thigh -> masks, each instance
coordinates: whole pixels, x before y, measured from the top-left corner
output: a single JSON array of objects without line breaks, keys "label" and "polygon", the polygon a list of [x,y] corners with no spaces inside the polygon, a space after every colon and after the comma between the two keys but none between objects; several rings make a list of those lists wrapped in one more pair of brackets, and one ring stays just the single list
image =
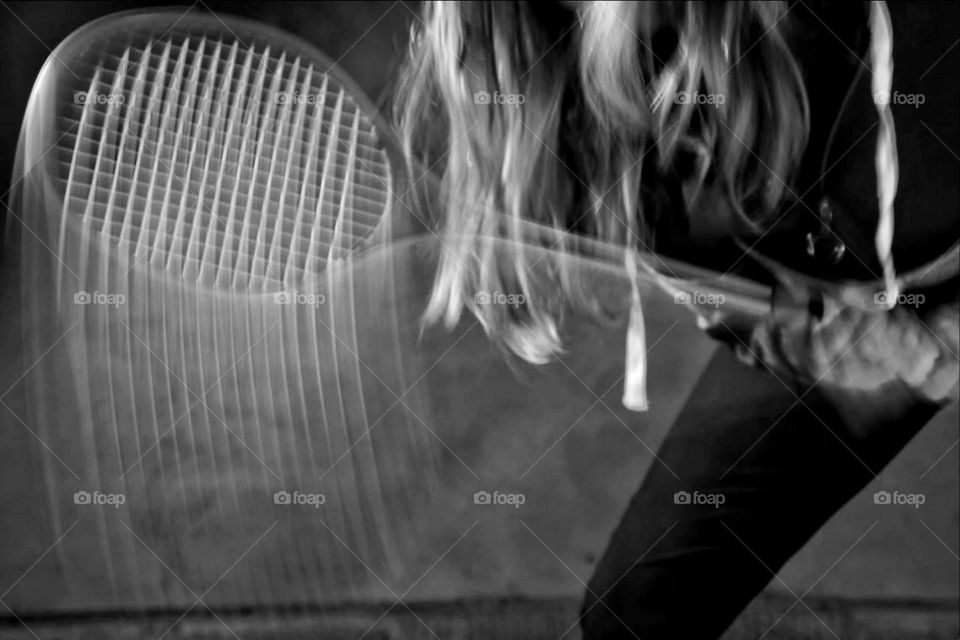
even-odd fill
[{"label": "thigh", "polygon": [[842,414],[815,389],[808,394],[769,373],[742,364],[724,347],[712,359],[673,426],[638,492],[634,495],[589,584],[582,622],[585,640],[620,638],[717,638],[785,562],[840,507],[871,480],[935,412],[933,407],[894,398],[888,410],[873,413],[868,437],[853,436],[865,430],[848,428],[849,417],[858,413],[847,403]]}]

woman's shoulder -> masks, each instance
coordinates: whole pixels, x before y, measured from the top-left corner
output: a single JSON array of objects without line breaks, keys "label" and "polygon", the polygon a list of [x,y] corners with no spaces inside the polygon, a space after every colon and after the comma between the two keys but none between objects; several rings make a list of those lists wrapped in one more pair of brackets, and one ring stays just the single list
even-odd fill
[{"label": "woman's shoulder", "polygon": [[[894,258],[900,272],[926,264],[951,248],[960,238],[960,112],[957,79],[960,75],[960,51],[956,39],[960,22],[960,3],[912,2],[888,4],[893,31],[893,92],[889,95],[875,98],[889,100],[894,119],[899,168],[898,188],[895,203]],[[846,260],[860,261],[873,268],[876,264],[873,240],[877,222],[876,136],[878,121],[869,68],[864,68],[856,77],[847,106],[839,117],[832,142],[823,161],[822,189],[836,205],[836,232],[843,238],[851,255]],[[870,65],[864,51],[849,51],[855,65]]]}]

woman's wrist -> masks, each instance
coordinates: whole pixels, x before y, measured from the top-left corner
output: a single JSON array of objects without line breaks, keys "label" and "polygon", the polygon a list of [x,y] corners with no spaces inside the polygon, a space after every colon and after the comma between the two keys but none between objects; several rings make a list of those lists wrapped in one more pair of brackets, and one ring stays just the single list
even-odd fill
[{"label": "woman's wrist", "polygon": [[926,400],[939,404],[945,404],[957,400],[960,388],[960,308],[960,301],[935,306],[930,312],[924,313],[919,311],[912,313],[920,343],[911,358],[905,359],[907,363],[900,376],[904,383]]},{"label": "woman's wrist", "polygon": [[[745,338],[726,336],[743,361],[754,364],[761,364],[777,375],[805,384],[833,390],[880,395],[893,386],[902,387],[904,399],[913,395],[919,401],[940,405],[956,400],[960,383],[960,302],[938,304],[927,310],[920,304],[914,307],[898,306],[890,310],[866,311],[828,299],[823,301],[822,313],[817,315],[803,311],[804,292],[793,291],[780,294],[780,303],[775,299],[773,312]],[[721,319],[705,324],[725,326]]]}]

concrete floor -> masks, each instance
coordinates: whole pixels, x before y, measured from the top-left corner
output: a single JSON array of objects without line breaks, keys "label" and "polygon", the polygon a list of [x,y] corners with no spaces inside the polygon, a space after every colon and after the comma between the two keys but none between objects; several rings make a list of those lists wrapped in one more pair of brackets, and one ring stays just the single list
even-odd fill
[{"label": "concrete floor", "polygon": [[[39,637],[49,640],[138,640],[163,636],[175,640],[226,640],[239,637],[249,640],[356,640],[361,637],[373,640],[427,640],[434,637],[446,640],[580,640],[577,618],[579,603],[575,600],[519,600],[515,599],[448,603],[410,603],[410,608],[352,607],[322,612],[292,612],[270,616],[218,614],[219,620],[204,615],[190,616],[170,630],[178,614],[158,615],[148,620],[26,621],[30,628],[0,629],[2,640],[26,640]],[[887,603],[810,599],[795,607],[792,599],[764,593],[735,623],[722,640],[750,640],[762,637],[771,640],[825,640],[839,638],[846,640],[937,640],[958,637],[956,608],[948,604]]]}]

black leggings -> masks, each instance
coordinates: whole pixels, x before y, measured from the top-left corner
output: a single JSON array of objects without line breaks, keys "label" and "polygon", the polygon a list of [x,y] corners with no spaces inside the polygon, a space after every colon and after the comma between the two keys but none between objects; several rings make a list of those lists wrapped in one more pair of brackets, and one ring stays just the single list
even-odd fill
[{"label": "black leggings", "polygon": [[[791,556],[839,509],[874,477],[935,413],[937,408],[894,397],[883,407],[878,399],[830,403],[816,389],[804,396],[804,387],[786,386],[769,372],[744,366],[724,347],[713,357],[663,444],[638,492],[634,495],[589,584],[581,621],[584,640],[635,639],[648,640],[717,638]],[[838,413],[835,406],[844,406],[844,416]]]}]

